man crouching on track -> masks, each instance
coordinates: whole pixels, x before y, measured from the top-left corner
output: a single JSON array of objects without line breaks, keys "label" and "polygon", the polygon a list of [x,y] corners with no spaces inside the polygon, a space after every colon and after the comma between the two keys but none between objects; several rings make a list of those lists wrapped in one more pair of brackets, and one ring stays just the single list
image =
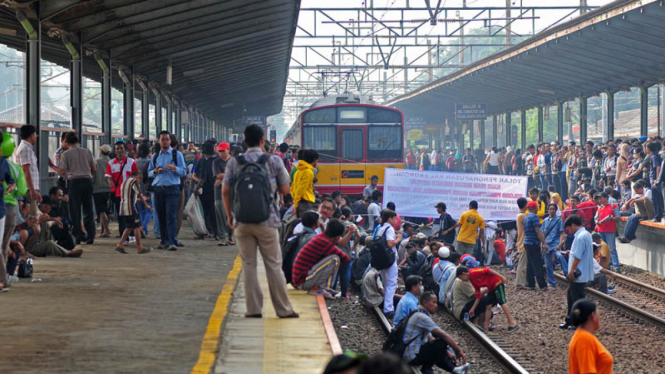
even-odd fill
[{"label": "man crouching on track", "polygon": [[[425,292],[420,299],[420,306],[417,311],[410,316],[404,331],[403,341],[407,345],[403,356],[406,362],[413,366],[421,366],[421,374],[434,374],[433,367],[435,365],[449,372],[457,374],[466,373],[470,365],[466,361],[466,357],[453,338],[432,321],[431,316],[437,310],[437,296],[430,292]],[[454,366],[457,360],[461,361],[461,366]],[[455,353],[451,352],[448,347],[452,348]]]}]

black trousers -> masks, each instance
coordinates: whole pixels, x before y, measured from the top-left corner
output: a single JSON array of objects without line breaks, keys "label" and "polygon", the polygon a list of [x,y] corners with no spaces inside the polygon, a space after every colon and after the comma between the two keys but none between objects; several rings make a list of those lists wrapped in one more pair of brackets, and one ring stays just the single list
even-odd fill
[{"label": "black trousers", "polygon": [[[93,183],[91,178],[78,178],[69,181],[69,194],[71,206],[70,212],[72,220],[73,229],[73,233],[76,239],[80,241],[94,241],[96,231],[94,219],[93,204]],[[81,228],[81,220],[82,218],[87,235],[84,234]]]},{"label": "black trousers", "polygon": [[418,354],[409,364],[412,366],[421,366],[423,372],[431,372],[433,366],[435,365],[444,370],[450,372],[455,368],[455,364],[451,358],[447,354],[448,345],[443,339],[436,339],[422,345]]},{"label": "black trousers", "polygon": [[125,228],[124,221],[119,219],[119,213],[120,209],[121,197],[117,197],[113,191],[112,193],[111,192],[112,196],[111,198],[113,203],[113,211],[115,220],[118,222],[120,236],[122,236],[124,232]]},{"label": "black trousers", "polygon": [[540,244],[533,245],[529,245],[525,244],[525,248],[527,253],[527,287],[535,287],[536,280],[539,287],[543,288],[547,287],[546,279],[545,278],[544,263],[540,249]]},{"label": "black trousers", "polygon": [[206,225],[207,231],[211,234],[215,235],[216,237],[220,237],[218,230],[215,208],[215,204],[214,193],[211,191],[206,192],[200,195],[200,199],[203,209],[204,217]]},{"label": "black trousers", "polygon": [[567,324],[571,324],[570,313],[575,302],[586,297],[585,291],[586,283],[569,282],[569,287],[567,293],[567,301],[568,313],[565,320]]}]

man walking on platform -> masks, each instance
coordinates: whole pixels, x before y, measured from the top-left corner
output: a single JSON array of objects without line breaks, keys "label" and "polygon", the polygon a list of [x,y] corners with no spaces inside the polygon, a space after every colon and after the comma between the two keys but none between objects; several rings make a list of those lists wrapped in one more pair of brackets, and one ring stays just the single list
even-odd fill
[{"label": "man walking on platform", "polygon": [[[69,192],[71,207],[70,215],[72,216],[73,233],[77,243],[93,244],[96,232],[93,210],[93,175],[96,171],[97,165],[90,150],[80,147],[79,140],[75,132],[68,132],[65,141],[69,146],[69,149],[62,154],[60,165],[63,170],[67,175],[69,182]],[[82,218],[86,232],[84,237],[81,227],[81,220]]]},{"label": "man walking on platform", "polygon": [[28,192],[24,197],[30,204],[30,216],[37,216],[38,212],[37,203],[41,201],[40,186],[40,176],[38,166],[38,160],[34,149],[37,139],[37,135],[35,125],[23,125],[20,129],[20,135],[21,141],[14,155],[14,162],[22,167],[24,172],[28,188]]},{"label": "man walking on platform", "polygon": [[[275,155],[264,155],[265,134],[260,126],[253,124],[246,127],[244,134],[247,151],[240,156],[230,159],[227,164],[224,176],[222,194],[230,228],[234,229],[239,248],[244,270],[247,318],[262,318],[263,296],[258,280],[257,267],[257,248],[261,252],[266,272],[272,303],[279,318],[299,318],[298,314],[294,312],[287,295],[286,282],[282,267],[282,257],[279,241],[278,229],[280,225],[278,193],[284,195],[289,194],[290,178],[281,159]],[[264,185],[252,185],[252,190],[264,192],[248,196],[246,181],[264,179]],[[234,201],[232,206],[231,193],[233,189]],[[260,218],[266,218],[259,222],[251,222]],[[240,173],[247,177],[239,179]],[[249,207],[256,208],[248,212]],[[235,213],[244,215],[237,217]]]},{"label": "man walking on platform", "polygon": [[155,193],[155,199],[154,204],[157,211],[158,219],[160,225],[161,239],[160,248],[173,251],[177,250],[177,212],[180,194],[180,189],[181,177],[186,176],[186,168],[184,159],[181,153],[171,147],[171,139],[169,131],[161,131],[159,137],[161,149],[156,158],[154,156],[149,164],[148,171],[149,177],[155,177],[152,183]]}]

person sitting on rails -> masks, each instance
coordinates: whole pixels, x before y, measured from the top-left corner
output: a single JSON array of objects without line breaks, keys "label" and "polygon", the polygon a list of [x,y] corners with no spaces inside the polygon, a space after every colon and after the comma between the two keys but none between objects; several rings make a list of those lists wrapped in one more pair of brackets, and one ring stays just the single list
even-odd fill
[{"label": "person sitting on rails", "polygon": [[366,273],[362,281],[361,294],[363,302],[370,307],[378,307],[384,302],[384,288],[381,276],[380,271],[372,267]]},{"label": "person sitting on rails", "polygon": [[401,298],[396,307],[393,320],[393,324],[396,326],[403,318],[407,317],[410,313],[418,308],[418,299],[424,292],[424,288],[422,278],[417,275],[412,275],[406,278],[405,285],[406,294]]},{"label": "person sitting on rails", "polygon": [[[314,237],[300,250],[294,262],[292,275],[294,287],[304,290],[307,290],[309,294],[321,294],[327,298],[333,298],[329,291],[336,276],[341,262],[347,262],[351,260],[344,252],[337,248],[335,244],[339,242],[345,229],[344,224],[336,219],[331,219],[328,223],[325,232]],[[356,230],[355,226],[350,226],[346,237],[350,238]]]},{"label": "person sitting on rails", "polygon": [[364,197],[358,200],[351,204],[351,208],[354,215],[362,217],[361,226],[365,229],[369,228],[368,227],[369,220],[367,219],[368,215],[368,208],[371,202],[371,197]]},{"label": "person sitting on rails", "polygon": [[470,317],[474,316],[477,309],[480,304],[483,295],[487,295],[487,301],[485,311],[484,329],[488,332],[490,328],[490,320],[492,316],[492,307],[498,304],[503,311],[507,319],[509,327],[506,332],[511,333],[518,328],[517,322],[513,318],[509,307],[506,302],[505,287],[504,285],[508,284],[508,279],[504,276],[489,268],[477,268],[468,270],[468,275],[462,275],[463,280],[468,277],[476,292],[475,295],[476,300],[469,310]]},{"label": "person sitting on rails", "polygon": [[594,257],[598,262],[603,269],[609,269],[610,261],[610,250],[608,244],[603,241],[601,236],[597,233],[592,233],[592,238],[594,245],[599,247],[599,251],[597,255],[594,251]]},{"label": "person sitting on rails", "polygon": [[399,263],[399,269],[401,273],[404,280],[406,280],[409,276],[414,275],[418,275],[421,267],[426,263],[427,257],[420,251],[420,247],[413,241],[410,241],[406,246],[407,256],[403,261]]},{"label": "person sitting on rails", "polygon": [[587,287],[592,287],[596,288],[601,292],[606,294],[610,294],[614,293],[614,286],[608,287],[608,281],[607,277],[611,276],[611,272],[604,268],[600,265],[599,260],[601,257],[601,245],[594,243],[593,245],[594,257],[593,261],[594,271],[594,278],[592,282],[587,283]]},{"label": "person sitting on rails", "polygon": [[649,220],[653,219],[655,211],[652,199],[652,191],[648,187],[646,181],[641,180],[635,183],[633,187],[633,196],[623,205],[622,210],[627,212],[632,206],[635,210],[635,213],[629,216],[624,228],[623,236],[622,236],[617,239],[622,243],[629,243],[637,238],[636,236],[636,232],[639,226],[639,222],[643,220]]},{"label": "person sitting on rails", "polygon": [[[441,304],[446,306],[447,308],[452,309],[453,303],[453,294],[452,289],[454,285],[456,278],[456,268],[460,266],[462,257],[458,252],[454,252],[454,248],[450,247],[452,252],[449,258],[449,262],[453,263],[456,267],[453,269],[449,269],[450,273],[445,281],[442,278],[440,285],[440,289],[439,293],[443,297],[439,299]],[[472,259],[468,254],[464,256],[468,256]]]},{"label": "person sitting on rails", "polygon": [[586,299],[580,299],[572,306],[570,315],[571,321],[576,330],[569,344],[568,351],[568,369],[570,374],[584,374],[589,373],[604,374],[608,374],[612,373],[613,362],[613,357],[609,351],[602,345],[596,336],[596,332],[600,329],[600,315],[598,310],[594,301]]},{"label": "person sitting on rails", "polygon": [[397,254],[396,246],[399,242],[399,240],[394,229],[394,225],[396,218],[396,213],[390,210],[386,209],[381,212],[381,220],[382,224],[378,226],[374,233],[373,238],[375,240],[385,235],[388,248],[392,250],[395,255],[396,260],[389,268],[380,271],[385,285],[385,294],[383,311],[387,318],[392,318],[394,311],[394,299],[397,288],[398,277]]},{"label": "person sitting on rails", "polygon": [[[452,309],[453,315],[461,320],[465,319],[467,314],[476,303],[476,292],[470,281],[469,270],[466,266],[461,266],[456,269],[456,279],[453,285],[452,291],[453,295],[453,307]],[[485,319],[487,296],[483,295],[479,300],[476,306],[477,313],[472,316],[469,314],[469,320],[474,323],[485,332],[487,331],[483,325]]]},{"label": "person sitting on rails", "polygon": [[[421,367],[421,374],[434,374],[433,366],[437,366],[445,371],[457,374],[462,374],[467,372],[470,365],[466,361],[466,357],[463,351],[450,335],[446,333],[432,320],[431,315],[435,313],[437,308],[437,298],[435,294],[427,292],[420,297],[420,306],[415,313],[409,316],[403,338],[406,348],[403,355],[404,360],[412,366]],[[455,366],[458,361],[463,365]],[[449,346],[455,353],[449,351]]]},{"label": "person sitting on rails", "polygon": [[469,204],[469,210],[463,213],[460,217],[457,223],[453,226],[453,230],[458,227],[460,227],[457,237],[457,251],[462,254],[473,254],[478,239],[480,239],[481,246],[480,250],[484,251],[485,239],[484,228],[485,230],[485,222],[484,220],[477,211],[478,207],[478,201],[472,200]]},{"label": "person sitting on rails", "polygon": [[306,149],[303,153],[303,157],[298,163],[296,172],[290,189],[290,193],[293,199],[294,210],[300,219],[304,213],[310,210],[314,209],[315,200],[314,191],[314,169],[317,165],[319,155],[317,151],[312,149]]},{"label": "person sitting on rails", "polygon": [[[562,268],[567,269],[567,261],[561,253],[561,249],[565,241],[565,236],[563,228],[563,222],[560,217],[557,217],[558,207],[553,203],[548,206],[548,212],[549,216],[545,219],[541,227],[541,230],[545,238],[547,249],[544,254],[547,278],[549,285],[555,288],[557,284],[554,275],[554,266],[557,260],[562,263]],[[564,274],[567,272],[564,269]]]},{"label": "person sitting on rails", "polygon": [[620,218],[617,213],[617,204],[613,204],[608,202],[609,195],[603,191],[595,195],[595,200],[598,206],[598,210],[595,217],[596,226],[595,230],[610,247],[610,258],[614,272],[620,272],[620,265],[618,255],[616,248],[616,223]]},{"label": "person sitting on rails", "polygon": [[[454,270],[456,265],[450,260],[451,252],[449,248],[445,246],[443,246],[438,249],[438,254],[439,260],[433,269],[432,274],[435,281],[439,286],[439,291],[438,295],[439,300],[444,300],[444,295],[442,291],[450,275]],[[458,258],[462,257],[457,254]]]}]

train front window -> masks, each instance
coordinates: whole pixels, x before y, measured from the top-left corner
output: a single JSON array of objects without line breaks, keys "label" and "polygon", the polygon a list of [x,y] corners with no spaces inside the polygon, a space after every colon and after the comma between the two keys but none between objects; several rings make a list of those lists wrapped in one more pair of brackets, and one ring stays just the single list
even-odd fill
[{"label": "train front window", "polygon": [[325,108],[323,109],[318,109],[309,111],[303,115],[303,123],[336,123],[336,108]]},{"label": "train front window", "polygon": [[363,130],[355,129],[343,129],[342,132],[342,156],[341,156],[343,160],[362,160],[364,156],[363,147]]},{"label": "train front window", "polygon": [[402,133],[401,126],[369,126],[368,131],[368,158],[370,161],[377,160],[400,159],[402,158]]},{"label": "train front window", "polygon": [[369,123],[402,123],[402,119],[401,114],[397,111],[388,109],[369,107]]},{"label": "train front window", "polygon": [[334,126],[303,126],[303,148],[310,148],[316,150],[320,155],[320,161],[336,161],[337,153],[337,128]]},{"label": "train front window", "polygon": [[361,107],[350,106],[346,107],[339,108],[338,121],[340,123],[367,123],[366,117],[367,119],[365,108]]}]

